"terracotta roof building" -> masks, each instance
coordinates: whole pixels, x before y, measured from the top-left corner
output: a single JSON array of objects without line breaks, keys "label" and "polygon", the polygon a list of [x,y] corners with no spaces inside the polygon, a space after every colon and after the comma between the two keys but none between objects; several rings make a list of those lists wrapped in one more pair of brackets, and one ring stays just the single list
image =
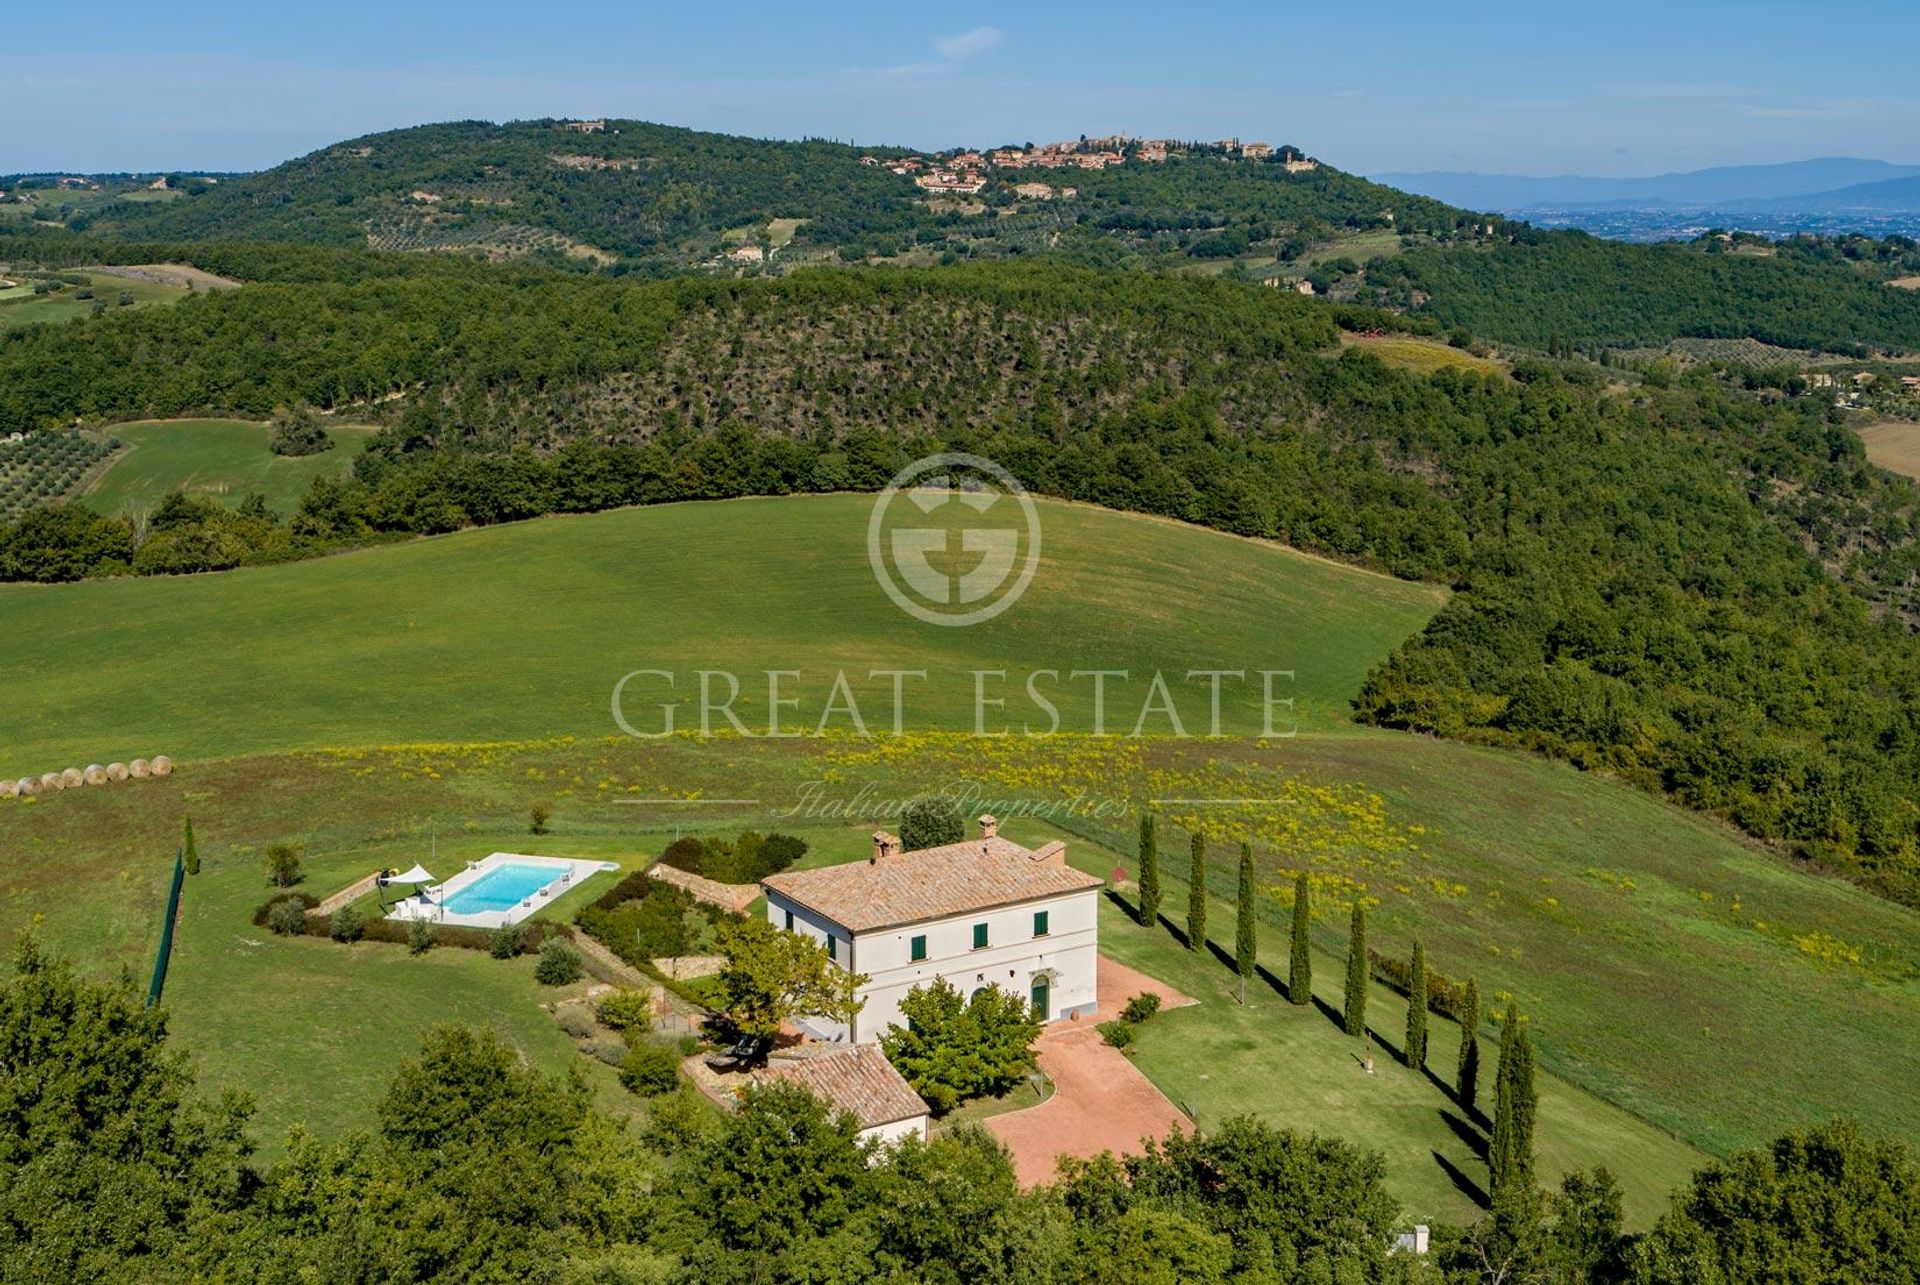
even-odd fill
[{"label": "terracotta roof building", "polygon": [[861,1136],[891,1142],[912,1133],[925,1140],[930,1109],[875,1045],[867,1044],[840,1048],[814,1055],[773,1059],[753,1077],[758,1082],[785,1081],[803,1086],[834,1108],[851,1114],[860,1125]]},{"label": "terracotta roof building", "polygon": [[901,1018],[899,1002],[912,989],[942,978],[968,995],[991,984],[1028,997],[1042,1021],[1091,1014],[1096,1007],[1097,897],[1104,881],[1067,865],[1065,843],[1054,841],[1033,850],[998,836],[996,819],[986,816],[975,839],[907,853],[889,832],[877,832],[869,859],[831,867],[774,874],[762,881],[770,923],[821,942],[840,965],[868,977],[859,990],[865,1004],[852,1025],[808,1023],[816,1035],[832,1040],[870,1041]]}]

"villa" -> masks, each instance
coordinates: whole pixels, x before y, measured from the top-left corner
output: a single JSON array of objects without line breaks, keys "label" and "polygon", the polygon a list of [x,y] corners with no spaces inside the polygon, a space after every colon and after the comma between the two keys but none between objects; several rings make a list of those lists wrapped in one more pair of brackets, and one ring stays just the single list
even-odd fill
[{"label": "villa", "polygon": [[1096,1010],[1098,878],[1067,866],[1064,842],[1049,842],[1036,851],[999,837],[995,818],[982,816],[977,839],[909,852],[888,832],[875,833],[873,854],[864,862],[771,875],[762,881],[771,924],[822,942],[836,963],[869,977],[858,993],[865,1003],[851,1026],[812,1018],[803,1024],[820,1038],[849,1043],[875,1042],[886,1028],[902,1023],[900,1001],[913,989],[943,978],[966,995],[994,985],[1028,998],[1042,1022],[1092,1015]]}]

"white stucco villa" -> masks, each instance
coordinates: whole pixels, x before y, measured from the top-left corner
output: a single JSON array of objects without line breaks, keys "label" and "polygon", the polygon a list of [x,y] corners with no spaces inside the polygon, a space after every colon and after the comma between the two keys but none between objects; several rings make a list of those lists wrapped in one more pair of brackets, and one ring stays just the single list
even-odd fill
[{"label": "white stucco villa", "polygon": [[887,1027],[902,1023],[899,1001],[912,989],[941,977],[967,995],[991,984],[1028,998],[1043,1022],[1095,1013],[1097,988],[1097,898],[1103,882],[1066,865],[1064,843],[1055,840],[1034,851],[998,836],[995,818],[983,816],[977,839],[904,853],[898,839],[885,831],[875,834],[873,855],[864,862],[775,874],[762,881],[771,924],[822,941],[838,964],[870,978],[859,993],[866,1002],[851,1027],[816,1019],[805,1023],[823,1038],[854,1043],[874,1042]]}]

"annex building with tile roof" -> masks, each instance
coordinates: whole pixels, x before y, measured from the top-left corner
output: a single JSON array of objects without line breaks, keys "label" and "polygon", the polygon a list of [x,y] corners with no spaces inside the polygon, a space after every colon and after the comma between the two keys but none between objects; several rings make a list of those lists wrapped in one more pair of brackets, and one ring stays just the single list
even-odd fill
[{"label": "annex building with tile roof", "polygon": [[927,1139],[930,1109],[875,1044],[854,1044],[803,1056],[775,1056],[753,1078],[759,1082],[781,1081],[795,1083],[808,1089],[835,1110],[852,1114],[860,1126],[860,1137],[891,1143],[910,1134]]},{"label": "annex building with tile roof", "polygon": [[943,978],[967,996],[990,984],[1026,997],[1043,1022],[1090,1016],[1097,1010],[1097,899],[1104,882],[1067,865],[1065,844],[1056,840],[1035,851],[1000,837],[994,817],[980,817],[979,838],[905,853],[890,833],[878,832],[870,858],[837,866],[775,874],[762,881],[771,924],[821,941],[839,965],[869,977],[859,992],[865,1003],[851,1026],[811,1019],[805,1024],[822,1038],[859,1043],[875,1041],[887,1027],[903,1022],[898,1004],[912,988]]}]

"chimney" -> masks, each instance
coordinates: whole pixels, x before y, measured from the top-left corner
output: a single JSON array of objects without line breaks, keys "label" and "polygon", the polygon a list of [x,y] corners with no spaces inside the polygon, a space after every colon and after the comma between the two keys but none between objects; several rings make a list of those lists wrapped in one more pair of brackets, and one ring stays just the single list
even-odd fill
[{"label": "chimney", "polygon": [[896,858],[901,855],[900,839],[888,832],[881,829],[873,834],[873,853],[869,864],[876,864],[884,859]]},{"label": "chimney", "polygon": [[1053,840],[1042,846],[1035,854],[1035,859],[1044,864],[1064,867],[1066,863],[1066,845],[1063,841]]},{"label": "chimney", "polygon": [[989,840],[996,838],[998,823],[996,818],[990,814],[983,814],[978,820],[980,839]]}]

